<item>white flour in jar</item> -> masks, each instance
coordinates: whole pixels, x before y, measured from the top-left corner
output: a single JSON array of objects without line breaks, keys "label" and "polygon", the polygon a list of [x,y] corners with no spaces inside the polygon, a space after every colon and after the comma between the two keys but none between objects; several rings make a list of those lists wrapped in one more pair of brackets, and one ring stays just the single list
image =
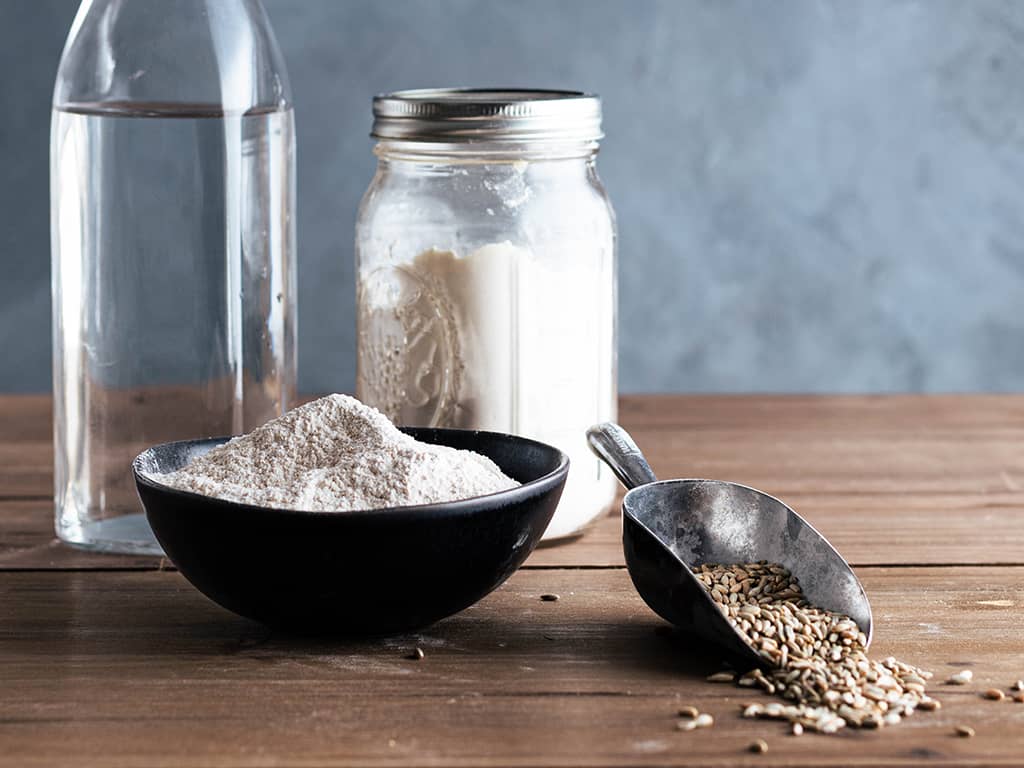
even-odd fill
[{"label": "white flour in jar", "polygon": [[490,459],[474,452],[420,442],[397,429],[382,413],[352,397],[334,394],[303,405],[243,436],[211,450],[177,472],[152,477],[159,482],[183,490],[246,504],[313,511],[358,510],[444,502],[469,498],[516,487],[520,484],[505,475]]},{"label": "white flour in jar", "polygon": [[408,262],[380,269],[361,277],[358,395],[400,423],[491,430],[518,434],[554,445],[569,455],[572,465],[560,504],[543,538],[550,539],[572,534],[610,508],[615,498],[616,480],[589,450],[584,433],[592,424],[615,419],[614,363],[611,277],[601,271],[612,264],[592,241],[580,243],[579,253],[541,261],[531,251],[506,241],[484,245],[464,255],[438,248],[425,249]]}]

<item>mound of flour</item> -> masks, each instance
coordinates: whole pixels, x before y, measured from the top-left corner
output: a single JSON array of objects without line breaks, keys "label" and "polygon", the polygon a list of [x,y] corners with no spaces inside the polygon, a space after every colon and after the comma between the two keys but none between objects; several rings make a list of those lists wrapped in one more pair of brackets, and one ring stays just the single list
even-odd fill
[{"label": "mound of flour", "polygon": [[451,501],[500,491],[520,485],[502,473],[490,459],[476,453],[420,442],[398,430],[382,413],[349,396],[334,394],[302,406],[248,433],[208,452],[177,472],[153,476],[158,482],[180,489],[247,504],[316,511],[367,509]]}]

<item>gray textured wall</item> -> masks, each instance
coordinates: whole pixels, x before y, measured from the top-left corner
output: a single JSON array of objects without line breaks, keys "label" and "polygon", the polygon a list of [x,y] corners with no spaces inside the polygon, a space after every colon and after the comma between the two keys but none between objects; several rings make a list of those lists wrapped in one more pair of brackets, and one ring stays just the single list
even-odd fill
[{"label": "gray textured wall", "polygon": [[[1024,390],[1024,3],[1009,0],[702,2],[471,1],[265,0],[289,65],[295,94],[299,150],[300,384],[304,390],[351,389],[354,379],[352,228],[356,204],[374,168],[368,135],[370,97],[377,91],[439,85],[519,85],[595,90],[605,98],[607,136],[599,166],[618,210],[620,233],[620,376],[622,391],[857,391]],[[0,100],[0,161],[6,183],[0,185],[0,391],[45,390],[49,385],[49,320],[47,172],[48,104],[59,51],[78,2],[74,0],[4,0],[0,5]]]}]

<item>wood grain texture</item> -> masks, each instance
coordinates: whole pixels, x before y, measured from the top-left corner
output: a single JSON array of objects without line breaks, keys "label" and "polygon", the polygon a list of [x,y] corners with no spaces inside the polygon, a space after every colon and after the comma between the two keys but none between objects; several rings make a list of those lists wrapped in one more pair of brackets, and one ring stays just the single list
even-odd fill
[{"label": "wood grain texture", "polygon": [[[802,492],[788,494],[783,498],[817,529],[854,565],[940,564],[1024,564],[1024,499],[1019,493],[959,494],[888,494],[830,495]],[[539,548],[528,561],[527,567],[554,567],[623,566],[624,562],[621,547],[621,520],[616,516],[602,520],[575,543]]]},{"label": "wood grain texture", "polygon": [[[872,599],[878,628],[873,654],[892,654],[932,669],[941,677],[966,666],[976,671],[973,686],[935,686],[944,709],[880,731],[789,737],[781,724],[741,720],[739,705],[763,695],[703,680],[718,662],[678,637],[658,635],[659,620],[641,602],[622,569],[522,571],[481,603],[419,635],[387,640],[352,642],[284,637],[226,613],[201,597],[176,572],[6,573],[0,579],[0,766],[245,765],[708,765],[904,765],[1020,764],[1024,750],[1024,704],[985,701],[978,693],[991,685],[1004,687],[1024,673],[1017,618],[1024,603],[1024,568],[865,568],[859,572]],[[690,734],[674,730],[674,712],[685,703],[715,714],[715,728]],[[744,747],[757,736],[769,741],[769,754],[751,757]],[[951,735],[954,724],[971,723],[979,734],[969,741]],[[421,662],[403,658],[416,645],[427,653]],[[545,591],[562,595],[557,603],[538,600]]]},{"label": "wood grain texture", "polygon": [[[725,478],[749,484],[784,498],[820,530],[855,564],[1024,563],[1024,395],[972,395],[968,396],[629,396],[622,398],[620,419],[639,441],[661,477],[690,476]],[[52,479],[48,397],[0,397],[0,416],[8,462],[0,461],[0,497],[29,497],[0,502],[0,569],[82,567],[159,567],[159,560],[103,556],[98,558],[57,548],[52,541],[52,505],[47,505]],[[600,520],[585,536],[567,544],[542,547],[531,558],[528,567],[586,567],[622,565],[617,518]]]},{"label": "wood grain texture", "polygon": [[11,570],[122,569],[159,570],[170,568],[170,563],[165,558],[136,555],[120,555],[100,554],[76,549],[61,543],[54,537],[54,506],[51,500],[28,499],[0,501],[0,571]]},{"label": "wood grain texture", "polygon": [[[620,398],[620,421],[637,435],[657,472],[666,477],[719,477],[749,484],[780,494],[811,490],[816,493],[911,492],[1002,493],[1024,492],[1024,395],[767,396],[679,395],[633,395]],[[52,492],[51,408],[47,396],[1,396],[0,401],[0,496],[33,495],[46,499]]]},{"label": "wood grain texture", "polygon": [[[540,548],[506,585],[467,611],[415,636],[363,642],[286,637],[239,618],[206,601],[161,559],[96,555],[66,548],[53,542],[49,402],[45,397],[0,398],[0,766],[490,765],[979,765],[1024,763],[1024,704],[983,701],[979,691],[1024,677],[1024,645],[1017,630],[1024,592],[1024,396],[863,397],[643,397],[623,397],[620,419],[641,443],[661,476],[718,476],[761,487],[790,501],[856,564],[874,606],[877,637],[872,653],[896,655],[945,675],[964,667],[975,669],[976,683],[968,688],[938,687],[944,709],[881,732],[793,738],[779,725],[738,719],[739,703],[760,695],[703,681],[718,661],[680,637],[655,634],[660,624],[632,589],[622,563],[618,518],[606,518],[574,543]],[[715,728],[690,734],[675,731],[673,713],[681,704],[695,704],[717,716]],[[752,756],[743,750],[757,736],[770,742],[768,755]],[[975,739],[956,739],[951,728],[962,721],[978,729]],[[422,662],[403,658],[414,645],[427,651]],[[540,602],[544,591],[562,595],[558,602]]]},{"label": "wood grain texture", "polygon": [[52,458],[52,409],[50,397],[41,395],[2,395],[0,399],[0,498],[52,498],[53,473]]},{"label": "wood grain texture", "polygon": [[[868,495],[851,498],[793,494],[785,499],[803,514],[853,565],[926,564],[1024,564],[1024,507],[1013,494],[990,494],[976,497],[949,495]],[[109,569],[117,568],[165,569],[171,566],[164,559],[130,555],[97,555],[60,545],[53,537],[53,504],[48,501],[0,501],[0,570],[88,568]],[[617,514],[600,520],[583,536],[572,541],[539,547],[526,562],[525,568],[585,568],[620,567],[624,565],[621,543],[621,521]]]}]

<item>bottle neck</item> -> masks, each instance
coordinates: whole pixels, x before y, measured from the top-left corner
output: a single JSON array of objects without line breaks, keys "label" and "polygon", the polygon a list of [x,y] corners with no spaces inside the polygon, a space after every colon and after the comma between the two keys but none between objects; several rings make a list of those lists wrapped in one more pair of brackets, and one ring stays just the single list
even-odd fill
[{"label": "bottle neck", "polygon": [[259,0],[114,0],[85,0],[76,16],[64,49],[55,82],[53,105],[58,109],[138,115],[203,116],[238,115],[287,110],[292,101],[285,65],[266,14]]}]

